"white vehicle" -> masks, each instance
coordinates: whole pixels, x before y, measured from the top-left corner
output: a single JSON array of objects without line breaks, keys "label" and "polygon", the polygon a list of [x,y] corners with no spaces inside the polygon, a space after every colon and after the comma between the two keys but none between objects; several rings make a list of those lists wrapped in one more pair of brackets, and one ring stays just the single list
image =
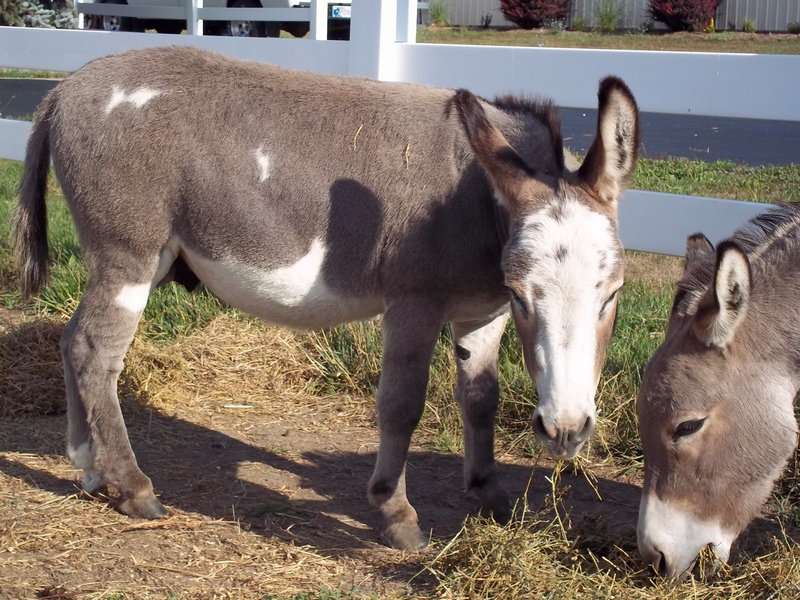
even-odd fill
[{"label": "white vehicle", "polygon": [[[179,33],[186,28],[185,16],[168,18],[155,14],[151,17],[138,17],[91,14],[85,2],[76,2],[76,10],[84,15],[84,29],[99,29],[109,31],[125,31],[142,32],[148,29],[153,29],[160,33]],[[208,35],[221,35],[239,37],[278,37],[281,29],[299,38],[307,34],[311,25],[306,21],[259,21],[237,20],[235,21],[204,21],[203,34]],[[311,3],[307,0],[204,0],[203,7],[211,8],[308,8]],[[328,40],[349,40],[350,24],[350,0],[344,0],[328,6]],[[150,7],[156,10],[166,8],[173,9],[186,7],[185,0],[93,0],[97,4],[119,4],[145,8]]]}]

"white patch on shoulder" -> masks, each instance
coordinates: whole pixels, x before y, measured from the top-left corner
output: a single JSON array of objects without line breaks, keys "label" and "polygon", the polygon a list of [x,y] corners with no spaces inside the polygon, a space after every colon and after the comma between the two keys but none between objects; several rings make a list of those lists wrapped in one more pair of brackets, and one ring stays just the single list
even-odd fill
[{"label": "white patch on shoulder", "polygon": [[264,150],[263,146],[259,146],[255,153],[256,160],[258,165],[259,179],[260,182],[266,181],[270,174],[270,157]]},{"label": "white patch on shoulder", "polygon": [[106,115],[110,114],[114,109],[124,103],[128,103],[138,108],[142,107],[155,97],[161,94],[160,91],[149,88],[141,88],[130,93],[126,93],[123,89],[118,86],[114,86],[111,99],[107,105],[105,111]]},{"label": "white patch on shoulder", "polygon": [[150,293],[151,283],[147,283],[124,285],[116,296],[115,300],[118,305],[133,313],[141,313],[145,307]]}]

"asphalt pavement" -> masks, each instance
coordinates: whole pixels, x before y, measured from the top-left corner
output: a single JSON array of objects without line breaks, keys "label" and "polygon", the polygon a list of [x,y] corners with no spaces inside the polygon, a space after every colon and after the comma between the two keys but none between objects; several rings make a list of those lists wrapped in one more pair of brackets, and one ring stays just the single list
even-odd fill
[{"label": "asphalt pavement", "polygon": [[[787,121],[744,119],[651,113],[641,113],[642,137],[642,156],[651,158],[682,157],[709,162],[724,160],[753,166],[768,165],[800,164],[800,122]],[[0,118],[24,118],[33,115],[40,100],[57,81],[36,79],[0,79]],[[583,155],[587,152],[596,132],[597,110],[562,108],[562,133],[567,147]]]}]

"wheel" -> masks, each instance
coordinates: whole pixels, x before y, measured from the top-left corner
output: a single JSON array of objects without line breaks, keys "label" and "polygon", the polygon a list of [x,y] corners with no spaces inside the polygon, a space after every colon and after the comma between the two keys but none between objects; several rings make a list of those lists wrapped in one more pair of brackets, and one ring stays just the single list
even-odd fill
[{"label": "wheel", "polygon": [[[137,20],[129,17],[125,17],[104,15],[91,15],[89,28],[115,32],[118,31],[133,31],[142,32],[145,30],[139,24]],[[115,4],[124,5],[128,3],[123,0],[102,0],[106,4]]]},{"label": "wheel", "polygon": [[[269,34],[264,22],[250,21],[238,21],[233,21],[225,22],[221,30],[222,35],[237,37],[265,37]],[[260,8],[262,4],[257,0],[234,0],[230,5],[231,8]]]}]

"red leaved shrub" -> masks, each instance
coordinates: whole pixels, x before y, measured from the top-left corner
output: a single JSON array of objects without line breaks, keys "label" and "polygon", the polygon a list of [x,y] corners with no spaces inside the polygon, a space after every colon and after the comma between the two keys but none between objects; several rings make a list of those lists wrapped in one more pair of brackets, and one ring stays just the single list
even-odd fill
[{"label": "red leaved shrub", "polygon": [[672,31],[703,31],[710,22],[721,0],[650,0],[650,13],[654,20],[664,22]]},{"label": "red leaved shrub", "polygon": [[523,29],[531,29],[540,27],[547,21],[567,18],[570,0],[501,0],[500,3],[502,12],[507,19]]}]

